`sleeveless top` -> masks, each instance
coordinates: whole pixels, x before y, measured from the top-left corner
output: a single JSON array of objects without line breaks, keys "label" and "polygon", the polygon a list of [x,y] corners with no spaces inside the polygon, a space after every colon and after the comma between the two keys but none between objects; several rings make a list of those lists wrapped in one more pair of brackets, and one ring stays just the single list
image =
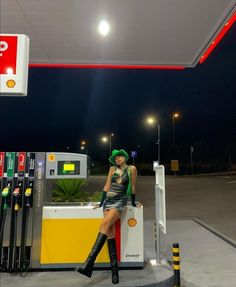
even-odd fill
[{"label": "sleeveless top", "polygon": [[121,176],[116,172],[116,168],[114,174],[112,175],[110,188],[108,192],[107,193],[107,197],[110,198],[118,199],[122,197],[126,196],[129,183],[128,166],[123,170],[123,172]]}]

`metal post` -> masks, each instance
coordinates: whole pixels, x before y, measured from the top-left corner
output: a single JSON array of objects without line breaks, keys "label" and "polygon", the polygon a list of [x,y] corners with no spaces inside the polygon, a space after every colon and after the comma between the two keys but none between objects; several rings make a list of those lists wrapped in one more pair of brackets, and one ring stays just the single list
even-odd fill
[{"label": "metal post", "polygon": [[174,243],[173,246],[173,261],[174,277],[174,287],[179,287],[181,286],[180,273],[180,260],[179,249],[179,245],[178,243]]},{"label": "metal post", "polygon": [[173,146],[175,143],[175,139],[174,126],[174,120],[175,118],[173,114],[172,118],[173,122]]},{"label": "metal post", "polygon": [[158,150],[157,161],[158,159],[158,164],[160,164],[160,125],[158,122],[157,127],[157,133],[158,139],[157,137]]},{"label": "metal post", "polygon": [[155,219],[155,244],[156,260],[157,264],[160,264],[161,260],[160,259],[160,236],[159,219],[159,208],[158,210],[159,202],[159,188],[157,183],[155,186]]},{"label": "metal post", "polygon": [[111,140],[112,134],[110,134],[109,139],[109,157],[111,154],[111,145],[112,147]]},{"label": "metal post", "polygon": [[191,174],[193,174],[193,151],[194,149],[192,145],[190,149],[191,163]]}]

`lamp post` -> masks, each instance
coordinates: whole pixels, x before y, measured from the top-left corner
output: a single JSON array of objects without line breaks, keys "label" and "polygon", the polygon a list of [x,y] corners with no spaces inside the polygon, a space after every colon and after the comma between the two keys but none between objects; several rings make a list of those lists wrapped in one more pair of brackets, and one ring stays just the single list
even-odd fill
[{"label": "lamp post", "polygon": [[88,148],[86,148],[87,142],[84,140],[82,140],[81,143],[81,148],[80,146],[81,150],[82,150],[86,152],[87,155],[88,153]]},{"label": "lamp post", "polygon": [[156,123],[157,129],[157,156],[158,164],[160,164],[160,125],[158,120],[156,119],[158,118],[153,117],[149,116],[151,117],[147,117],[146,121],[149,126],[154,126]]},{"label": "lamp post", "polygon": [[107,143],[109,140],[109,155],[111,155],[112,143],[112,137],[115,135],[112,133],[110,133],[109,136],[105,136],[101,137],[101,141],[104,143]]},{"label": "lamp post", "polygon": [[173,132],[173,145],[175,145],[175,118],[178,118],[179,117],[179,113],[173,113],[172,116],[172,124],[173,130],[172,128]]},{"label": "lamp post", "polygon": [[115,135],[112,133],[110,133],[109,138],[109,142],[110,154],[111,156],[112,144],[112,137]]}]

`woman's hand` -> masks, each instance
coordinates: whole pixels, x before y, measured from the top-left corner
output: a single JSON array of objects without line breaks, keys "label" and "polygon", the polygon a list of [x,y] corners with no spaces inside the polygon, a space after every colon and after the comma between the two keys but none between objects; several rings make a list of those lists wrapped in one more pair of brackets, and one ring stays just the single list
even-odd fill
[{"label": "woman's hand", "polygon": [[143,206],[138,202],[136,202],[136,207],[141,208]]},{"label": "woman's hand", "polygon": [[101,207],[100,204],[96,204],[93,208],[94,209],[96,209]]}]

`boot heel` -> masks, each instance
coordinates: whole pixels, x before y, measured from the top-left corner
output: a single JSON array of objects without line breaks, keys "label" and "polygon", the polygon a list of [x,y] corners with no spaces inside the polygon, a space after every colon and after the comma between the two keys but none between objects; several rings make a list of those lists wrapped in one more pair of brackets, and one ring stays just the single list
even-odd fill
[{"label": "boot heel", "polygon": [[112,283],[114,284],[118,284],[119,282],[119,280],[118,267],[114,267],[113,269],[112,267]]}]

